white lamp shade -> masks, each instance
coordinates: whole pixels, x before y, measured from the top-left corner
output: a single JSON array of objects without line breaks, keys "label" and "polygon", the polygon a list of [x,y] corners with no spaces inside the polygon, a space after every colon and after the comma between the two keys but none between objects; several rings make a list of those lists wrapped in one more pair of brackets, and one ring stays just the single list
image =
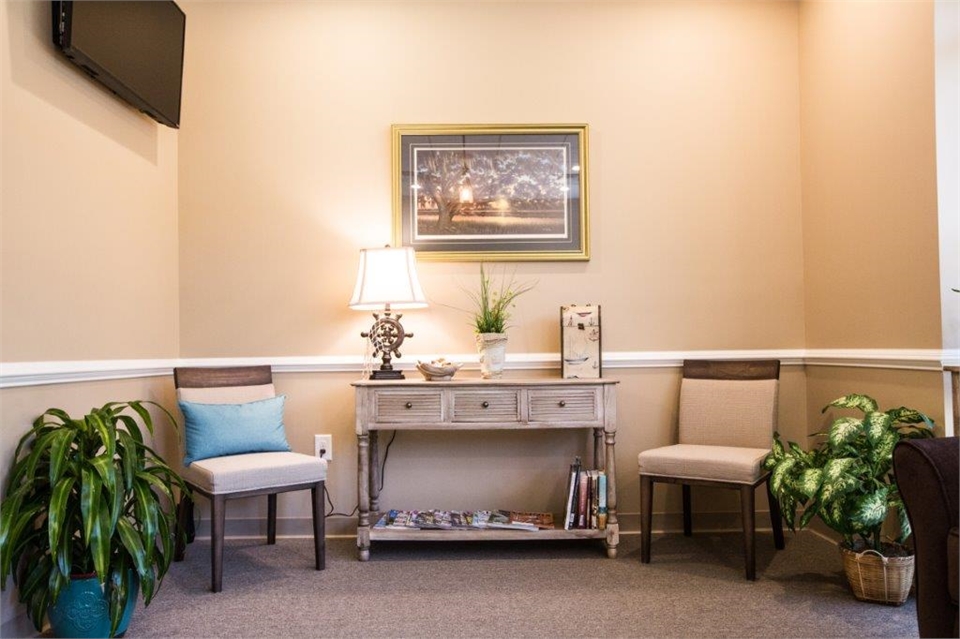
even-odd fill
[{"label": "white lamp shade", "polygon": [[352,298],[349,304],[350,308],[358,310],[374,310],[383,309],[388,305],[393,309],[410,309],[427,307],[427,302],[417,276],[415,251],[408,247],[397,248],[385,247],[379,248],[361,249],[357,279]]}]

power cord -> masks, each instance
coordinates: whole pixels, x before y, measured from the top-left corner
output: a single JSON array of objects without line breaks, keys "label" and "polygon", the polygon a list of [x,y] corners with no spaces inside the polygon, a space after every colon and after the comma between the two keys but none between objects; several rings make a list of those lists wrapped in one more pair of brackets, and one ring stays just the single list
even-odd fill
[{"label": "power cord", "polygon": [[[380,470],[380,481],[378,490],[382,491],[385,480],[385,468],[390,449],[399,431],[395,430],[385,448]],[[324,493],[326,501],[329,505],[331,510],[324,516],[335,516],[351,517],[359,512],[359,502],[350,513],[337,512],[325,484],[324,489]]]},{"label": "power cord", "polygon": [[324,494],[326,502],[329,504],[331,510],[324,515],[327,516],[334,516],[332,515],[347,517],[351,517],[359,511],[359,502],[357,505],[350,513],[336,512],[335,507],[328,491],[325,484],[324,489]]},{"label": "power cord", "polygon": [[394,430],[393,434],[390,440],[385,448],[383,458],[381,463],[379,491],[382,491],[384,485],[385,477],[385,467],[390,448],[396,438],[399,431]]}]

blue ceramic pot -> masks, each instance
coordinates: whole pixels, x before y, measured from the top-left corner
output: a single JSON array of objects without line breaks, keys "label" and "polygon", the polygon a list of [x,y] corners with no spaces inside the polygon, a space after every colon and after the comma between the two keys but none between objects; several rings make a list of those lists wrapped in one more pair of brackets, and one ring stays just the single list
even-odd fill
[{"label": "blue ceramic pot", "polygon": [[[109,603],[97,577],[93,575],[79,575],[71,578],[70,584],[62,590],[55,604],[49,607],[48,614],[54,636],[62,638],[108,638],[110,631]],[[120,637],[126,631],[136,604],[139,587],[138,579],[132,574],[127,600],[116,635]]]}]

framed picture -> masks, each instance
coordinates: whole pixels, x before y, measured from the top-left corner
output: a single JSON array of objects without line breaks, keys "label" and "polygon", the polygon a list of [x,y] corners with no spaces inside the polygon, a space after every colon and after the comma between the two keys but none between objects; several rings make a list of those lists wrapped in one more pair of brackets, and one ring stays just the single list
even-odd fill
[{"label": "framed picture", "polygon": [[587,183],[587,125],[396,125],[392,126],[394,245],[414,247],[420,259],[454,261],[548,261],[589,259],[589,237]]},{"label": "framed picture", "polygon": [[577,305],[561,306],[561,375],[563,379],[576,378],[585,379],[600,378],[602,374],[600,306],[594,306],[589,305]]}]

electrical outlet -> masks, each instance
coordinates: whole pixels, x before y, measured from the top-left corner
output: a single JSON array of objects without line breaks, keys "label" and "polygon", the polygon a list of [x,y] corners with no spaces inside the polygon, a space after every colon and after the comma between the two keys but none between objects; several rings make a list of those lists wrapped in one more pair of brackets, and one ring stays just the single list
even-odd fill
[{"label": "electrical outlet", "polygon": [[315,456],[323,458],[329,462],[332,461],[332,434],[315,434]]}]

